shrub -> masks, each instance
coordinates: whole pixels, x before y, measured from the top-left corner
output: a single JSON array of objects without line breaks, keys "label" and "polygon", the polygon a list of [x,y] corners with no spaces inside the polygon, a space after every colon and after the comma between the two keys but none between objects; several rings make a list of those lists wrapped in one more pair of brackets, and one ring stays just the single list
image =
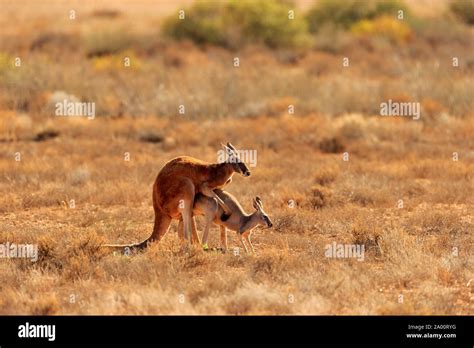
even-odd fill
[{"label": "shrub", "polygon": [[352,37],[349,33],[336,26],[330,24],[326,24],[315,33],[314,38],[314,47],[319,50],[324,51],[331,53],[339,53],[343,51],[350,45]]},{"label": "shrub", "polygon": [[115,29],[113,30],[108,30],[97,32],[93,32],[89,34],[84,38],[84,42],[86,50],[87,55],[89,58],[94,57],[114,54],[118,53],[127,49],[131,46],[133,39],[124,29]]},{"label": "shrub", "polygon": [[410,38],[411,34],[411,30],[409,26],[403,22],[394,18],[387,16],[383,16],[377,18],[373,20],[363,20],[355,24],[351,27],[351,31],[356,34],[360,34],[372,36],[378,36],[386,38],[396,43],[405,42]]},{"label": "shrub", "polygon": [[5,53],[0,52],[0,77],[5,74],[14,67],[14,58],[9,55]]},{"label": "shrub", "polygon": [[329,203],[331,195],[331,191],[327,188],[323,187],[319,185],[314,185],[316,186],[311,187],[311,191],[309,199],[310,206],[314,209],[320,209],[327,206]]},{"label": "shrub", "polygon": [[345,150],[345,146],[340,137],[333,137],[329,138],[326,138],[322,140],[319,144],[319,149],[324,153],[341,153]]},{"label": "shrub", "polygon": [[167,19],[163,25],[163,34],[176,39],[189,39],[199,44],[210,44],[219,45],[231,48],[237,48],[248,44],[261,43],[273,48],[280,47],[294,47],[303,46],[308,43],[307,28],[304,18],[295,14],[295,19],[289,19],[289,10],[294,8],[292,2],[281,0],[277,1],[263,0],[243,0],[239,1],[231,0],[227,2],[203,2],[194,4],[191,8],[185,11],[185,20],[174,16]]},{"label": "shrub", "polygon": [[229,28],[235,28],[236,33],[235,37],[228,35],[228,39],[237,39],[237,44],[242,45],[249,43],[263,43],[270,47],[294,47],[306,45],[306,38],[307,26],[303,17],[296,14],[294,19],[289,19],[289,11],[294,8],[292,2],[288,1],[250,0],[231,0],[226,9],[226,22]]},{"label": "shrub", "polygon": [[193,6],[185,11],[185,18],[181,19],[174,15],[166,19],[163,24],[163,33],[168,36],[178,40],[189,39],[199,44],[209,43],[211,44],[222,45],[225,43],[223,29],[225,26],[223,22],[224,6],[223,2],[196,2]]},{"label": "shrub", "polygon": [[128,68],[128,70],[137,70],[142,68],[142,63],[139,57],[138,58],[132,50],[122,52],[122,55],[113,54],[93,57],[92,60],[94,69],[97,71],[107,71],[112,72],[120,70],[124,68],[125,64],[124,58],[126,57],[129,58],[132,63]]},{"label": "shrub", "polygon": [[309,31],[316,32],[325,25],[329,24],[347,29],[357,22],[378,17],[382,15],[391,15],[396,16],[399,10],[404,10],[404,15],[408,15],[407,8],[402,1],[396,0],[371,1],[349,0],[321,0],[309,11],[306,17],[309,24]]},{"label": "shrub", "polygon": [[450,5],[450,10],[457,18],[470,25],[474,25],[474,0],[453,0]]}]

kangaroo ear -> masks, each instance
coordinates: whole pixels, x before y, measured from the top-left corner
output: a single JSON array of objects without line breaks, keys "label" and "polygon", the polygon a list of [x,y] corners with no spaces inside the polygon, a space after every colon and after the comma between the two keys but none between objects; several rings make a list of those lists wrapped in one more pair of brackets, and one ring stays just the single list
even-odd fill
[{"label": "kangaroo ear", "polygon": [[259,204],[258,203],[255,198],[252,199],[253,207],[257,210],[261,209],[260,208]]},{"label": "kangaroo ear", "polygon": [[228,146],[221,143],[222,148],[224,149],[226,153],[229,157],[234,156],[234,151],[229,147]]},{"label": "kangaroo ear", "polygon": [[236,151],[235,147],[229,142],[227,144],[227,148],[228,146],[231,150]]},{"label": "kangaroo ear", "polygon": [[258,196],[256,196],[255,200],[259,206],[263,208],[263,203],[260,197]]}]

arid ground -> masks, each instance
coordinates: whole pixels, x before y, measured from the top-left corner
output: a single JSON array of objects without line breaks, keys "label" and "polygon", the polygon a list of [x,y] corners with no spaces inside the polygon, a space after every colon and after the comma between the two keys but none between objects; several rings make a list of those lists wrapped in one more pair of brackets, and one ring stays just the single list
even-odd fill
[{"label": "arid ground", "polygon": [[[444,16],[447,2],[439,1],[431,8],[408,4],[421,23],[398,28],[380,37],[370,32],[342,31],[312,36],[315,46],[303,49],[283,49],[259,45],[231,48],[170,39],[160,35],[160,22],[190,2],[157,1],[163,12],[150,10],[151,1],[89,4],[74,3],[77,19],[68,19],[71,5],[51,0],[46,7],[31,1],[2,1],[0,49],[0,243],[38,244],[38,260],[0,258],[0,314],[474,314],[474,200],[473,27]],[[164,239],[142,252],[124,255],[101,249],[100,244],[137,242],[149,236],[153,228],[152,184],[161,167],[174,156],[187,155],[215,163],[220,144],[229,141],[239,149],[256,150],[257,163],[248,179],[237,175],[226,189],[237,197],[248,213],[253,212],[251,201],[258,194],[274,224],[273,229],[256,228],[251,237],[257,254],[233,253],[239,245],[235,232],[229,232],[229,253],[206,252],[197,247],[183,253],[175,220]],[[55,116],[51,103],[63,95],[65,99],[96,103],[95,118]],[[421,103],[421,118],[380,116],[380,103],[389,100]],[[328,258],[324,248],[332,243],[364,246],[364,258]],[[219,228],[212,228],[209,246],[219,247]],[[298,1],[296,8],[308,9],[313,2]],[[122,65],[123,57],[130,58],[131,66]],[[203,218],[197,218],[199,232],[203,227]],[[350,66],[342,66],[347,56]]]}]

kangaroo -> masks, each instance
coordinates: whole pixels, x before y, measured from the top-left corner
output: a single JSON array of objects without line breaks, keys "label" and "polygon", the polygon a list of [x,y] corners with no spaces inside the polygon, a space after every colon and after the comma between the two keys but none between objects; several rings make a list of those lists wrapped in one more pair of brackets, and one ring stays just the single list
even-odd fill
[{"label": "kangaroo", "polygon": [[153,205],[155,216],[154,226],[152,234],[145,240],[136,244],[118,245],[109,244],[104,246],[124,248],[123,247],[145,248],[149,242],[160,239],[166,234],[173,219],[182,219],[184,226],[184,239],[189,241],[192,233],[193,241],[200,244],[192,214],[195,195],[200,194],[214,201],[222,208],[224,220],[230,216],[231,210],[213,190],[224,186],[230,183],[235,172],[247,177],[251,175],[250,170],[240,159],[237,151],[232,144],[223,145],[228,158],[224,163],[208,163],[192,157],[186,156],[177,157],[167,162],[158,174],[153,186]]},{"label": "kangaroo", "polygon": [[[193,215],[205,215],[206,222],[202,241],[204,249],[208,248],[207,244],[209,231],[212,222],[220,226],[221,236],[221,244],[224,251],[227,251],[227,233],[226,229],[236,231],[245,250],[248,254],[248,249],[244,242],[244,238],[249,245],[253,253],[256,253],[250,240],[250,236],[252,231],[256,226],[261,225],[271,228],[273,223],[263,209],[263,205],[262,200],[258,196],[252,200],[255,211],[250,215],[245,212],[236,198],[225,190],[218,189],[213,190],[224,202],[231,209],[231,214],[229,218],[225,220],[221,218],[224,213],[223,209],[217,204],[215,200],[201,194],[196,194],[193,210]],[[178,232],[182,238],[183,231],[181,220],[178,228]]]}]

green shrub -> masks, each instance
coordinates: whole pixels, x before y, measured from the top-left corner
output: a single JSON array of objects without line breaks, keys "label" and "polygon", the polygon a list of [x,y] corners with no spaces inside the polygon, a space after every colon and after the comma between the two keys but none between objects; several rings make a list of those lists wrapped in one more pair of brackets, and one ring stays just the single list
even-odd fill
[{"label": "green shrub", "polygon": [[397,16],[399,10],[403,10],[406,17],[409,14],[407,8],[403,2],[398,0],[366,1],[368,0],[320,0],[313,8],[309,10],[306,17],[309,24],[309,30],[316,33],[322,27],[328,24],[346,29],[352,26],[353,24],[362,20],[372,19],[384,15],[390,15]]},{"label": "green shrub", "polygon": [[392,17],[386,16],[381,16],[373,20],[363,20],[358,22],[351,27],[351,32],[358,34],[373,36],[383,37],[388,39],[396,43],[400,43],[408,41],[411,36],[411,30],[409,26],[405,23]]},{"label": "green shrub", "polygon": [[231,0],[226,8],[226,18],[225,23],[231,28],[237,29],[235,35],[228,35],[228,39],[232,40],[236,39],[238,46],[250,43],[263,43],[272,48],[279,47],[288,47],[301,46],[305,44],[307,28],[306,22],[301,14],[295,13],[294,19],[289,19],[289,10],[296,10],[291,1],[255,0]]},{"label": "green shrub", "polygon": [[106,55],[115,54],[125,50],[130,47],[133,41],[132,36],[123,28],[117,28],[113,29],[109,29],[102,31],[88,33],[84,38],[84,44],[87,56],[90,57],[102,56]]},{"label": "green shrub", "polygon": [[295,9],[292,2],[283,0],[232,0],[226,1],[198,2],[185,11],[185,19],[179,19],[176,15],[165,20],[163,27],[164,34],[175,39],[189,39],[199,44],[209,43],[233,48],[237,48],[250,44],[264,44],[272,48],[281,47],[294,47],[303,46],[308,43],[307,26],[303,16],[296,13],[294,19],[289,19],[289,11]]},{"label": "green shrub", "polygon": [[470,25],[474,25],[474,0],[453,0],[450,5],[450,9],[453,14],[458,18],[466,23]]},{"label": "green shrub", "polygon": [[224,3],[212,1],[210,2],[197,2],[190,8],[185,10],[185,18],[181,19],[176,15],[167,18],[163,24],[163,33],[168,36],[178,40],[189,39],[199,44],[208,43],[217,45],[221,45],[225,44],[225,36],[223,32],[225,26],[223,22],[224,8]]}]

